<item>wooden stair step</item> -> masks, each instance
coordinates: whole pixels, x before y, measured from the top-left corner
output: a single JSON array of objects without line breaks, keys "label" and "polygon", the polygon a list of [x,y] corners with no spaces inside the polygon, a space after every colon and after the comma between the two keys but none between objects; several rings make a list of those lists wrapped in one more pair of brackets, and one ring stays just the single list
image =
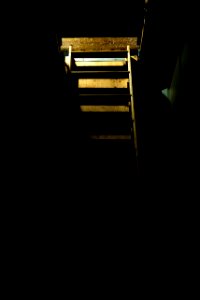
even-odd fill
[{"label": "wooden stair step", "polygon": [[118,141],[129,140],[130,142],[131,138],[131,135],[90,135],[90,137],[89,135],[90,139],[95,140],[107,140]]},{"label": "wooden stair step", "polygon": [[113,51],[111,52],[118,50],[123,51],[127,51],[127,45],[130,45],[131,50],[137,50],[138,48],[138,43],[137,45],[138,40],[137,37],[81,37],[76,37],[74,38],[62,38],[62,43],[61,50],[68,50],[70,45],[71,47],[72,45],[72,50],[78,52],[91,52],[91,51],[95,52],[104,51],[104,52],[109,51]]},{"label": "wooden stair step", "polygon": [[[109,68],[113,68],[114,70],[120,68],[127,68],[127,59],[125,58],[75,58],[74,61],[74,67],[82,69],[87,67],[87,69],[92,69],[97,68],[99,71],[99,69],[104,67],[107,71]],[[65,58],[67,64],[69,59],[67,55]]]},{"label": "wooden stair step", "polygon": [[76,61],[75,64],[75,66],[81,68],[85,67],[90,68],[90,67],[92,68],[97,67],[98,69],[102,67],[106,68],[106,69],[110,67],[110,68],[125,67],[127,66],[127,62],[125,61],[99,61],[95,62],[91,61],[86,61],[80,62],[82,61]]},{"label": "wooden stair step", "polygon": [[[124,93],[125,93],[125,89],[127,89],[129,84],[129,82],[128,78],[78,78],[77,83],[78,81],[78,88],[97,88],[99,89],[98,92],[101,88],[102,90],[105,88],[115,89],[114,93],[116,94],[120,88],[124,89],[123,92]],[[97,93],[96,91],[95,93]]]},{"label": "wooden stair step", "polygon": [[82,112],[123,112],[121,113],[127,112],[125,113],[129,112],[129,107],[124,105],[106,105],[81,105],[80,108]]}]

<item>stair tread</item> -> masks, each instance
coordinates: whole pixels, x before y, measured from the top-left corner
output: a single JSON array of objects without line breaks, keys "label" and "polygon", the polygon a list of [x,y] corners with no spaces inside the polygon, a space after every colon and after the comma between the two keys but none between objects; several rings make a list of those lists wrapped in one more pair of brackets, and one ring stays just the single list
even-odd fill
[{"label": "stair tread", "polygon": [[131,135],[119,135],[115,134],[117,135],[90,135],[89,137],[94,140],[131,140]]},{"label": "stair tread", "polygon": [[81,105],[80,108],[82,112],[114,112],[128,113],[129,111],[129,107],[126,105]]},{"label": "stair tread", "polygon": [[118,93],[118,89],[120,88],[124,88],[124,94],[129,85],[129,80],[127,75],[123,76],[122,73],[120,76],[116,74],[113,74],[112,76],[109,74],[108,73],[106,77],[106,74],[84,74],[80,75],[75,75],[77,78],[78,86],[79,90],[81,88],[99,88],[101,89],[108,88],[112,89],[115,88],[115,93]]},{"label": "stair tread", "polygon": [[63,37],[62,40],[62,44],[61,49],[64,50],[68,50],[69,46],[72,46],[72,51],[83,52],[92,52],[90,51],[97,52],[103,52],[103,51],[107,52],[112,51],[110,52],[116,51],[121,52],[119,51],[126,52],[127,52],[127,44],[128,46],[129,44],[131,49],[136,50],[138,49],[138,39],[139,38],[130,36],[131,37],[114,37],[110,36],[112,37],[72,37],[74,38],[67,37],[69,38]]}]

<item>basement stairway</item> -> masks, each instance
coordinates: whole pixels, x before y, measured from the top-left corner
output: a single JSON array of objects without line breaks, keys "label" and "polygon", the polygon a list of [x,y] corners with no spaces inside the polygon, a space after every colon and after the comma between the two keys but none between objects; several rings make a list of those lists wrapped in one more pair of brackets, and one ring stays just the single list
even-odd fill
[{"label": "basement stairway", "polygon": [[81,120],[81,128],[84,138],[84,145],[80,151],[80,155],[85,162],[84,167],[91,176],[90,180],[105,184],[126,185],[131,184],[138,172],[138,148],[133,87],[132,80],[132,60],[131,56],[136,53],[137,47],[135,38],[85,38],[80,39],[63,39],[62,50],[65,54],[65,61],[71,73],[73,84],[76,83],[78,92],[73,101],[77,101],[80,110]]}]

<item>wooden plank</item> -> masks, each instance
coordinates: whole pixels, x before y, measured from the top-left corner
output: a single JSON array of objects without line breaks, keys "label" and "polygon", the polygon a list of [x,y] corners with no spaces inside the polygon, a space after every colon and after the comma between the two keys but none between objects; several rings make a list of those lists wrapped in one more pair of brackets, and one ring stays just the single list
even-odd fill
[{"label": "wooden plank", "polygon": [[136,126],[135,111],[134,94],[133,88],[132,73],[131,58],[130,51],[130,47],[128,44],[127,49],[127,53],[128,51],[127,57],[128,61],[129,79],[129,86],[131,98],[131,113],[133,125],[134,143],[135,150],[136,154],[136,160],[138,157],[138,150],[137,133]]},{"label": "wooden plank", "polygon": [[84,61],[75,61],[75,65],[78,67],[103,67],[101,66],[107,67],[124,66],[126,65],[126,61],[107,61],[105,62],[101,61],[103,62],[98,61],[100,62]]},{"label": "wooden plank", "polygon": [[127,88],[128,86],[128,79],[124,78],[126,79],[79,79],[78,82],[78,88]]},{"label": "wooden plank", "polygon": [[72,47],[70,44],[69,49],[69,54],[68,52],[69,60],[69,64],[68,67],[69,65],[69,69],[71,72],[72,62]]},{"label": "wooden plank", "polygon": [[123,112],[121,113],[127,112],[125,113],[129,112],[129,107],[124,105],[97,105],[99,106],[93,105],[81,105],[80,108],[82,112]]},{"label": "wooden plank", "polygon": [[[127,65],[127,59],[115,60],[117,61],[112,60],[108,60],[104,61],[103,59],[98,61],[92,61],[92,57],[91,60],[76,60],[75,58],[75,66],[78,67],[113,67],[123,67]],[[68,66],[69,64],[71,59],[70,55],[66,55],[65,58],[65,62]]]},{"label": "wooden plank", "polygon": [[127,45],[129,45],[131,50],[137,50],[138,48],[137,41],[137,37],[99,37],[91,38],[81,37],[79,38],[62,38],[62,43],[61,50],[65,51],[69,49],[69,46],[72,46],[73,51],[87,52],[92,51],[122,51],[126,51],[127,49]]},{"label": "wooden plank", "polygon": [[90,135],[90,138],[94,140],[131,140],[131,135]]}]

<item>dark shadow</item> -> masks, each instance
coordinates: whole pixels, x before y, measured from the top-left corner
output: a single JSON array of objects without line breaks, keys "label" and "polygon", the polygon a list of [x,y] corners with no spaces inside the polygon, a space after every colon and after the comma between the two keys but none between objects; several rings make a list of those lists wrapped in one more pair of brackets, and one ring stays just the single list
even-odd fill
[{"label": "dark shadow", "polygon": [[[140,291],[147,288],[141,275],[147,274],[147,281],[151,279],[156,263],[159,267],[157,272],[158,276],[167,270],[172,278],[174,269],[179,273],[185,271],[186,257],[192,259],[194,252],[185,253],[186,246],[198,241],[197,225],[192,212],[189,216],[188,210],[193,204],[191,194],[184,195],[190,175],[198,177],[192,170],[192,166],[196,166],[197,172],[199,124],[197,101],[194,91],[197,91],[198,83],[188,80],[194,68],[187,68],[185,80],[182,84],[190,84],[183,88],[172,112],[169,102],[161,93],[161,89],[166,87],[170,78],[174,62],[174,50],[170,42],[165,49],[165,39],[170,37],[168,30],[168,18],[162,18],[158,11],[155,17],[152,9],[147,32],[145,55],[136,66],[136,104],[142,169],[144,177],[139,183],[129,176],[131,169],[130,159],[131,154],[129,149],[113,144],[106,150],[103,144],[97,147],[88,142],[86,129],[77,102],[77,81],[66,71],[63,57],[58,50],[58,38],[55,27],[40,35],[32,39],[30,48],[25,47],[23,38],[24,68],[21,76],[10,67],[9,88],[2,102],[6,104],[6,110],[2,109],[3,131],[2,146],[3,178],[6,184],[2,184],[5,191],[2,202],[8,202],[8,213],[3,227],[11,227],[5,244],[8,248],[9,258],[6,262],[19,262],[14,275],[16,282],[24,260],[25,269],[24,273],[30,283],[29,272],[34,278],[34,285],[27,293],[34,292],[40,277],[43,286],[45,279],[48,283],[44,293],[51,292],[50,282],[54,287],[56,280],[60,279],[55,295],[58,299],[60,285],[64,286],[64,294],[70,285],[82,296],[95,287],[95,295],[106,286],[111,287],[118,293],[117,283],[120,287],[123,279],[128,284],[128,288],[133,294],[133,272],[141,285]],[[74,15],[67,11],[67,27],[63,17],[61,27],[68,37],[79,34],[87,36],[81,25],[86,24],[87,34],[98,35],[125,34],[121,27],[123,20],[119,18],[118,26],[108,27],[111,13],[101,27],[103,16],[97,18],[98,29],[91,27],[91,20],[84,14],[74,25]],[[177,184],[178,195],[171,190],[171,175],[174,171],[173,159],[178,161],[173,178],[184,180]],[[179,14],[174,13],[175,20],[170,24],[172,32]],[[122,13],[125,19],[129,9],[127,2]],[[190,50],[189,60],[194,57],[194,45]],[[189,121],[186,125],[185,117],[190,107]],[[20,286],[23,291],[26,283],[20,279]],[[160,285],[156,279],[154,285],[156,292]],[[175,140],[175,158],[171,157]],[[162,1],[155,1],[155,8]],[[176,271],[173,282],[177,282]],[[121,298],[125,298],[126,287]],[[165,286],[162,293],[170,288]],[[183,244],[176,248],[180,240]],[[18,60],[20,69],[22,60]],[[176,42],[176,35],[171,39]],[[192,271],[185,275],[197,273]],[[96,279],[96,273],[101,280]],[[164,27],[160,27],[160,21]],[[44,40],[48,42],[43,45]]]},{"label": "dark shadow", "polygon": [[[62,31],[62,35],[68,37],[99,37],[106,37],[137,36],[140,34],[141,28],[143,21],[143,14],[144,0],[134,0],[131,4],[133,9],[129,7],[129,4],[123,7],[123,5],[117,4],[113,1],[108,3],[105,1],[99,1],[94,5],[90,1],[86,1],[77,5],[72,3],[65,5],[60,13],[61,19],[60,17]],[[72,12],[79,12],[78,17],[74,17],[74,14],[68,14],[66,19],[66,10],[68,9]]]}]

